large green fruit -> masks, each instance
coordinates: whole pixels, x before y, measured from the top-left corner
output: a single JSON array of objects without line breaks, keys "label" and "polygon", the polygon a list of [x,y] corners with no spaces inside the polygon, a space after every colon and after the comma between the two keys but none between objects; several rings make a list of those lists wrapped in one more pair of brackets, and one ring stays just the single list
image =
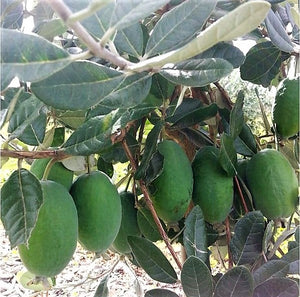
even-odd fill
[{"label": "large green fruit", "polygon": [[275,99],[275,103],[273,111],[273,118],[276,128],[278,132],[281,137],[286,138],[290,137],[298,133],[299,129],[299,78],[295,79],[285,79],[280,86],[277,92]]},{"label": "large green fruit", "polygon": [[135,199],[134,195],[130,192],[122,192],[120,194],[122,209],[122,216],[121,225],[117,236],[112,245],[113,249],[114,249],[118,252],[123,254],[130,253],[131,250],[127,240],[127,236],[138,236],[141,234],[137,223],[137,210],[135,207]]},{"label": "large green fruit", "polygon": [[110,246],[117,236],[121,222],[122,214],[120,197],[115,186],[112,183],[109,177],[105,174],[99,171],[95,171],[88,174],[83,174],[76,179],[73,184],[70,191],[76,205],[78,214],[79,232],[79,241],[83,247],[90,251],[99,252],[104,252]]},{"label": "large green fruit", "polygon": [[163,220],[168,223],[176,222],[183,217],[191,200],[193,184],[193,176],[190,163],[184,151],[176,142],[169,140],[165,140],[157,145],[159,153],[163,155],[164,161],[162,173],[153,181],[154,191],[152,194],[152,201],[159,217]]},{"label": "large green fruit", "polygon": [[259,152],[251,158],[246,170],[247,183],[253,197],[256,209],[260,210],[268,219],[274,219],[284,217],[289,217],[295,210],[298,199],[298,182],[294,170],[287,159],[280,152],[273,149],[266,149]]},{"label": "large green fruit", "polygon": [[60,273],[70,261],[76,248],[78,231],[78,221],[76,208],[73,199],[66,189],[62,185],[52,181],[41,181],[42,188],[44,196],[44,200],[39,212],[37,221],[29,239],[28,248],[24,244],[18,246],[19,253],[22,261],[28,270],[37,276],[51,277]]},{"label": "large green fruit", "polygon": [[216,148],[211,146],[207,146],[198,151],[193,161],[192,165],[194,177],[194,181],[193,200],[195,204],[200,206],[203,212],[205,220],[210,223],[223,222],[231,209],[233,201],[233,179],[227,175],[220,165],[218,160],[219,150]]},{"label": "large green fruit", "polygon": [[[73,180],[73,171],[71,171],[64,167],[61,162],[55,162],[51,168],[47,179],[50,180],[54,181],[61,184],[67,188],[69,190],[72,184]],[[30,170],[38,179],[42,179],[45,169],[47,165],[51,159],[49,158],[45,158],[47,159],[36,159],[32,164]]]}]

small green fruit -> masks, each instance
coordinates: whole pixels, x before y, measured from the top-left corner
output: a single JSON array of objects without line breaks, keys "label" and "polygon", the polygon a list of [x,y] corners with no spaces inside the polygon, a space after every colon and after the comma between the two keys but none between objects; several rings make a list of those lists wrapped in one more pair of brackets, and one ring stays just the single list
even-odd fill
[{"label": "small green fruit", "polygon": [[297,178],[293,169],[289,162],[282,153],[273,149],[264,149],[252,157],[247,167],[246,175],[248,187],[252,194],[256,209],[261,211],[266,218],[273,219],[285,217],[289,217],[295,211],[298,200],[298,185]]},{"label": "small green fruit", "polygon": [[[61,162],[55,162],[51,168],[47,179],[50,180],[54,181],[61,184],[67,188],[69,190],[72,184],[73,180],[73,171],[71,171],[64,167]],[[32,164],[30,170],[38,179],[42,179],[45,170],[47,165],[51,159],[47,158],[48,159],[36,159]]]},{"label": "small green fruit", "polygon": [[127,240],[127,236],[140,236],[140,231],[137,222],[137,210],[135,207],[135,199],[134,195],[130,192],[121,192],[120,195],[122,207],[122,216],[121,225],[117,236],[112,245],[113,249],[122,254],[126,254],[131,252],[131,250]]},{"label": "small green fruit", "polygon": [[276,128],[278,132],[281,137],[286,138],[293,136],[298,133],[299,129],[299,78],[295,79],[285,79],[281,84],[277,92],[275,99],[275,103],[273,111],[273,118]]},{"label": "small green fruit", "polygon": [[193,184],[193,177],[191,165],[184,151],[176,142],[169,140],[165,140],[158,144],[158,152],[164,156],[164,161],[162,173],[152,182],[155,190],[152,196],[153,204],[159,217],[163,220],[168,223],[176,222],[183,217],[191,200]]},{"label": "small green fruit", "polygon": [[60,273],[70,261],[76,248],[78,231],[78,221],[76,208],[71,196],[62,185],[52,181],[41,181],[41,184],[44,196],[44,200],[39,212],[37,221],[28,242],[28,248],[23,244],[18,246],[20,257],[23,263],[28,270],[37,276],[48,277],[52,277]]},{"label": "small green fruit", "polygon": [[120,196],[119,195],[116,188],[112,183],[109,177],[105,174],[99,171],[95,171],[88,174],[84,174],[78,177],[73,184],[70,191],[76,205],[78,214],[79,232],[79,241],[85,249],[96,252],[104,252],[112,243],[115,239],[119,231],[122,215]]},{"label": "small green fruit", "polygon": [[207,146],[198,151],[193,161],[192,165],[194,176],[194,183],[193,200],[195,204],[200,206],[203,212],[205,220],[210,223],[223,222],[230,211],[233,200],[233,179],[227,175],[220,165],[218,160],[219,150],[216,148],[211,146]]}]

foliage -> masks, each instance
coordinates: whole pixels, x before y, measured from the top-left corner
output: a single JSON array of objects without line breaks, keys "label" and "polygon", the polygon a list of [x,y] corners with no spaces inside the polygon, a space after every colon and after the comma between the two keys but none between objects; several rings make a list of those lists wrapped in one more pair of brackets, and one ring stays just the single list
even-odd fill
[{"label": "foliage", "polygon": [[[111,248],[119,230],[109,231],[115,225],[120,226],[122,212],[119,207],[105,207],[114,199],[120,207],[116,187],[131,191],[135,210],[128,213],[138,232],[131,233],[129,226],[122,226],[122,238],[126,244],[122,258],[127,258],[155,280],[164,283],[180,283],[182,291],[189,297],[263,296],[267,290],[270,296],[298,296],[299,288],[293,277],[298,271],[299,228],[296,209],[293,204],[291,217],[274,219],[256,205],[252,195],[258,184],[250,185],[238,165],[241,159],[250,160],[266,147],[279,150],[293,176],[298,165],[299,132],[287,139],[282,139],[272,122],[272,111],[263,88],[276,87],[280,81],[295,78],[299,55],[299,28],[295,16],[299,15],[295,1],[268,0],[241,1],[173,0],[149,0],[116,1],[112,0],[40,1],[32,12],[35,27],[32,34],[24,33],[22,23],[27,16],[23,9],[23,1],[8,0],[1,2],[1,61],[2,65],[1,92],[2,165],[12,157],[20,160],[1,189],[1,218],[12,246],[29,245],[45,195],[41,185],[57,162],[77,176],[71,189],[74,201],[80,193],[81,202],[76,204],[79,219],[79,230],[98,242],[104,249]],[[100,172],[108,185],[103,188],[96,182],[89,184],[85,190],[75,186],[82,178],[94,176],[92,172]],[[37,176],[30,172],[23,159],[30,163],[34,159],[48,160],[43,173]],[[259,185],[268,193],[268,185],[284,195],[294,186],[287,181],[283,190],[274,178]],[[109,292],[108,277],[114,271],[113,266],[100,282],[94,296],[107,296]],[[255,45],[245,54],[232,42],[238,38],[254,41]],[[178,296],[174,292],[164,289],[152,289],[145,296]],[[211,266],[215,249],[224,268],[216,275]],[[192,168],[197,155],[204,150],[210,150],[213,154]],[[174,251],[173,242],[179,242],[183,247],[182,260]],[[163,240],[169,253],[168,258],[156,244],[157,239]],[[200,187],[196,178],[199,167],[203,176],[208,182]],[[237,85],[228,84],[230,74],[238,75],[241,79]],[[278,223],[285,226],[279,238],[274,236]],[[282,251],[281,247],[292,235],[295,240],[290,241],[288,250]],[[34,282],[49,283],[48,279],[37,274]],[[120,163],[125,169],[114,186]],[[220,180],[226,180],[228,196],[224,194]],[[169,144],[167,151],[160,148],[164,142]],[[214,219],[208,220],[207,213],[214,213]],[[107,230],[110,236],[108,240],[102,237]],[[183,202],[181,195],[186,188]],[[160,197],[158,205],[154,197]],[[201,204],[197,202],[201,193]],[[293,191],[293,201],[297,199]]]}]

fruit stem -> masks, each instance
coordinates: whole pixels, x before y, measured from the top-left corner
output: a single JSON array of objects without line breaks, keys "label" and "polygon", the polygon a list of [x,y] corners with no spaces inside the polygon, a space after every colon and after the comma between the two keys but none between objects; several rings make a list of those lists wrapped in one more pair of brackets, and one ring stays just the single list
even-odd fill
[{"label": "fruit stem", "polygon": [[230,225],[229,218],[228,215],[225,221],[226,235],[226,237],[228,250],[228,254],[229,262],[228,267],[230,270],[233,266],[233,262],[232,255],[230,249],[231,234],[230,229]]},{"label": "fruit stem", "polygon": [[53,158],[48,163],[46,167],[43,175],[42,180],[47,180],[49,174],[51,169],[55,162],[57,162],[57,159]]},{"label": "fruit stem", "polygon": [[238,178],[237,176],[234,177],[235,181],[235,182],[237,186],[240,197],[246,214],[247,213],[249,212],[249,211],[246,203],[239,183]]},{"label": "fruit stem", "polygon": [[[182,270],[182,265],[180,260],[174,250],[164,229],[160,221],[154,208],[146,185],[144,181],[143,180],[139,180],[139,185],[142,192],[147,205],[150,210],[154,220],[158,228],[160,234],[166,245],[177,265],[180,270]],[[122,146],[129,160],[131,165],[134,172],[137,170],[137,165],[135,159],[134,159],[125,139],[123,139],[122,142]]]}]

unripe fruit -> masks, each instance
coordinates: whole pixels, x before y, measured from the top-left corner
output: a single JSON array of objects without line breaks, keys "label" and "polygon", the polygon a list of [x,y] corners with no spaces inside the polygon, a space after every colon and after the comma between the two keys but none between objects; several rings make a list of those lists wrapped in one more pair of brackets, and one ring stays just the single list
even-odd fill
[{"label": "unripe fruit", "polygon": [[[63,166],[61,162],[57,162],[52,165],[52,166],[48,175],[47,179],[50,180],[54,181],[61,184],[67,188],[67,190],[69,190],[72,184],[73,178],[73,171],[69,170]],[[32,164],[30,170],[38,179],[42,179],[45,170],[47,165],[51,159],[49,158],[45,158],[47,159],[36,159]]]},{"label": "unripe fruit", "polygon": [[293,136],[298,133],[299,129],[299,78],[295,79],[285,79],[280,86],[276,94],[275,103],[273,111],[273,118],[276,128],[278,132],[281,137],[286,138]]},{"label": "unripe fruit", "polygon": [[41,184],[44,196],[44,200],[39,212],[37,221],[29,239],[28,249],[25,244],[19,245],[18,248],[21,260],[29,271],[37,276],[52,277],[60,273],[70,261],[76,248],[78,231],[78,223],[76,207],[71,196],[62,185],[52,181],[41,181]]},{"label": "unripe fruit", "polygon": [[73,184],[70,191],[76,205],[78,214],[79,234],[79,242],[85,249],[96,252],[104,252],[112,243],[116,237],[120,227],[122,214],[120,197],[115,186],[112,183],[109,177],[105,174],[99,171],[95,171],[90,173],[79,176]]},{"label": "unripe fruit", "polygon": [[134,195],[130,192],[122,192],[120,194],[122,209],[122,216],[121,225],[118,233],[112,245],[113,249],[122,254],[130,253],[131,251],[130,247],[128,243],[127,238],[129,235],[134,236],[140,236],[140,231],[137,222],[137,210],[135,207],[135,199]]},{"label": "unripe fruit", "polygon": [[298,182],[294,170],[287,159],[280,152],[273,149],[264,149],[252,157],[247,167],[246,175],[248,187],[252,194],[256,209],[261,211],[266,218],[273,219],[284,217],[288,217],[295,211],[298,199]]},{"label": "unripe fruit", "polygon": [[227,175],[220,165],[218,160],[219,150],[216,148],[211,146],[207,146],[198,151],[193,161],[192,165],[194,176],[194,181],[193,200],[195,204],[200,206],[204,215],[205,220],[210,223],[223,222],[231,209],[233,198],[233,179]]},{"label": "unripe fruit", "polygon": [[158,144],[158,152],[164,156],[163,170],[159,177],[152,182],[155,190],[152,196],[153,204],[158,215],[161,219],[168,223],[176,222],[183,217],[191,200],[193,181],[193,176],[190,163],[184,151],[176,142],[169,140],[165,140]]}]

